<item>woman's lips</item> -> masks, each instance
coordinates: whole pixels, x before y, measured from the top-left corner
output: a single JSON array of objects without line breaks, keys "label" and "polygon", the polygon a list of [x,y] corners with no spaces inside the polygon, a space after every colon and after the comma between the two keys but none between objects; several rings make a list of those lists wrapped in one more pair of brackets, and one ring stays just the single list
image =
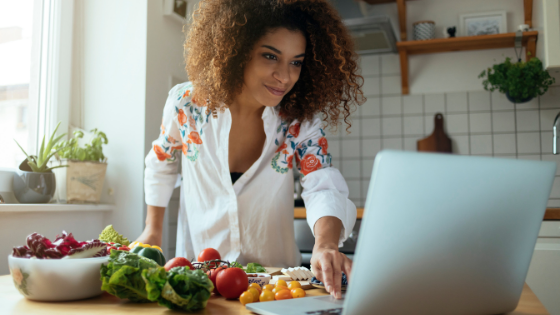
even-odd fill
[{"label": "woman's lips", "polygon": [[272,94],[276,96],[282,96],[284,94],[285,90],[281,90],[275,89],[265,85],[265,86],[269,91]]}]

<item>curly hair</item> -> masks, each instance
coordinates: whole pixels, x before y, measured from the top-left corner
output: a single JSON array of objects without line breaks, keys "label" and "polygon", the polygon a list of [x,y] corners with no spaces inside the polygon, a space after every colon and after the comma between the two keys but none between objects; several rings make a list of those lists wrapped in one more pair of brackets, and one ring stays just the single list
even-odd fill
[{"label": "curly hair", "polygon": [[342,115],[348,129],[351,125],[349,117],[354,110],[365,101],[361,88],[363,84],[363,77],[358,74],[357,55],[354,51],[354,43],[336,10],[325,0],[202,0],[199,5],[188,28],[184,49],[187,73],[194,86],[194,97],[202,101],[208,112],[222,111],[226,104],[231,104],[236,96],[241,91],[244,80],[244,68],[250,59],[253,46],[268,32],[282,27],[292,31],[301,31],[306,39],[305,57],[299,79],[291,90],[285,95],[280,103],[280,114],[287,120],[310,120],[317,113],[322,113],[322,119],[335,130]]}]

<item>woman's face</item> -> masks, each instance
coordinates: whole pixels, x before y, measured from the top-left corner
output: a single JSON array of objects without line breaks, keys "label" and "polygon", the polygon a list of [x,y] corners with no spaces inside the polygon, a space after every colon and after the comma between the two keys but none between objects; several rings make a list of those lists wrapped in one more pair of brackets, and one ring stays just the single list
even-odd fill
[{"label": "woman's face", "polygon": [[299,78],[305,53],[306,44],[306,40],[303,34],[299,31],[291,31],[285,28],[278,28],[269,32],[256,43],[251,54],[251,58],[244,70],[244,82],[242,94],[244,94],[244,99],[249,98],[261,105],[268,106],[275,106],[279,104],[282,99],[293,87]]}]

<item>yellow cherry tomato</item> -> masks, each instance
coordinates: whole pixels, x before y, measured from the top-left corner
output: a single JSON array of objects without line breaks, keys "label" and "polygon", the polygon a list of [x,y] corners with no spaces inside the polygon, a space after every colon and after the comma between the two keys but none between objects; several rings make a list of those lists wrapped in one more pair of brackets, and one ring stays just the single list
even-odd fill
[{"label": "yellow cherry tomato", "polygon": [[287,284],[285,280],[281,280],[281,279],[277,281],[275,286],[282,286],[287,287]]},{"label": "yellow cherry tomato", "polygon": [[291,294],[293,298],[301,298],[306,296],[306,295],[305,291],[301,288],[296,288],[291,290]]},{"label": "yellow cherry tomato", "polygon": [[245,305],[249,303],[252,303],[254,299],[254,297],[252,293],[248,291],[244,291],[239,298],[240,301],[242,305]]},{"label": "yellow cherry tomato", "polygon": [[263,290],[267,290],[272,291],[274,288],[274,286],[270,284],[267,284],[263,286]]},{"label": "yellow cherry tomato", "polygon": [[277,286],[271,291],[275,294],[280,291],[285,290],[289,291],[289,289],[287,287],[283,286]]},{"label": "yellow cherry tomato", "polygon": [[253,302],[257,302],[259,301],[259,297],[260,293],[256,288],[252,287],[250,287],[247,291],[251,293],[252,295],[253,293]]},{"label": "yellow cherry tomato", "polygon": [[280,290],[279,292],[275,293],[275,299],[277,300],[292,299],[292,293],[288,290]]},{"label": "yellow cherry tomato", "polygon": [[259,297],[259,300],[260,302],[273,301],[275,300],[275,296],[273,292],[269,290],[263,290]]},{"label": "yellow cherry tomato", "polygon": [[297,281],[291,281],[288,285],[288,287],[290,290],[298,288],[301,288],[301,284]]},{"label": "yellow cherry tomato", "polygon": [[252,287],[258,290],[259,291],[259,295],[262,290],[261,286],[259,284],[255,283],[251,283],[249,286],[250,289]]}]

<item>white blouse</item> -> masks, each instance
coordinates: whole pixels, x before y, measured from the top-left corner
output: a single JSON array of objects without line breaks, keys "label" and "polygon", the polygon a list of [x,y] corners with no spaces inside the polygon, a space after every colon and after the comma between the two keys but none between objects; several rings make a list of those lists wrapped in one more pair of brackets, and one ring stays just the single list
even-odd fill
[{"label": "white blouse", "polygon": [[294,229],[294,196],[293,165],[297,166],[302,176],[301,183],[303,188],[302,197],[306,205],[307,221],[312,231],[316,221],[323,216],[337,217],[342,221],[343,229],[339,238],[339,247],[351,232],[356,220],[356,207],[348,198],[348,187],[340,172],[331,165],[331,159],[321,119],[317,116],[311,121],[289,123],[283,120],[279,114],[278,107],[266,107],[262,115],[266,137],[262,153],[257,161],[232,185],[228,161],[229,134],[232,122],[230,111],[226,109],[215,118],[205,113],[206,108],[197,106],[191,96],[193,89],[191,81],[173,87],[165,104],[160,134],[146,158],[145,183],[145,200],[148,205],[167,207],[178,177],[178,155],[182,153],[182,175],[180,208],[178,222],[176,255],[193,259],[202,250],[209,247],[217,249],[225,260],[235,260],[243,264],[254,262],[267,266],[289,267],[301,265],[301,255],[295,242]]}]

